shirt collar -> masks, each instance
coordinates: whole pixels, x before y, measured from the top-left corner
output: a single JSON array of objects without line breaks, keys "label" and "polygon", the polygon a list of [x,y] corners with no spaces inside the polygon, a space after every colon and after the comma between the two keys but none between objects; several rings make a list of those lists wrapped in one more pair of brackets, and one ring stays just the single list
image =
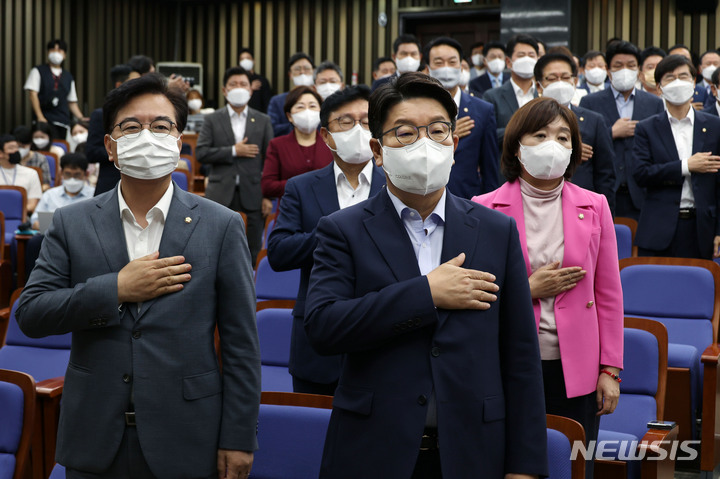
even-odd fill
[{"label": "shirt collar", "polygon": [[[370,159],[366,164],[359,174],[358,179],[359,183],[367,182],[367,184],[371,184],[372,175],[372,171],[374,164],[374,160]],[[338,165],[337,162],[333,162],[333,167],[336,184],[337,186],[342,178],[346,178],[344,173]]]},{"label": "shirt collar", "polygon": [[229,115],[231,119],[235,117],[242,119],[247,118],[248,107],[246,106],[241,113],[238,114],[232,107],[230,104],[227,104],[227,108]]},{"label": "shirt collar", "polygon": [[[431,214],[427,218],[426,220],[436,216],[443,224],[445,221],[445,210],[447,189],[445,188],[441,197]],[[407,206],[396,196],[391,192],[389,188],[385,188],[398,215],[403,220],[403,211],[407,210],[417,212],[417,211]]]},{"label": "shirt collar", "polygon": [[695,118],[694,109],[691,105],[686,116],[679,120],[673,117],[667,109],[666,110],[667,115],[670,123],[683,123],[689,121],[690,125],[694,126],[694,120]]},{"label": "shirt collar", "polygon": [[[166,191],[157,203],[147,213],[146,218],[151,215],[154,211],[158,211],[162,216],[163,222],[167,217],[174,190],[173,182],[171,181]],[[127,204],[123,196],[120,182],[118,185],[118,197],[120,214],[121,220],[126,212],[135,220],[136,220],[134,215]]]},{"label": "shirt collar", "polygon": [[62,196],[67,198],[90,197],[94,195],[94,188],[91,195],[91,188],[86,182],[80,191],[74,196],[70,196],[67,192],[62,184],[59,186],[62,188],[61,193]]},{"label": "shirt collar", "polygon": [[[512,86],[516,96],[524,96],[526,95],[520,87],[515,83],[513,78],[511,76],[510,78],[510,82]],[[535,91],[535,85],[534,80],[527,94],[531,94],[534,95]]]},{"label": "shirt collar", "polygon": [[459,114],[460,109],[460,105],[462,94],[462,88],[458,86],[456,93],[454,96],[454,101],[455,101]]},{"label": "shirt collar", "polygon": [[[618,99],[618,95],[622,96],[621,97],[621,101],[625,102],[626,101],[622,93],[615,89],[612,85],[612,83],[611,82],[610,87],[610,88],[613,94],[613,99],[614,97],[617,101]],[[629,97],[627,101],[633,100],[636,92],[636,88],[634,86]]]}]

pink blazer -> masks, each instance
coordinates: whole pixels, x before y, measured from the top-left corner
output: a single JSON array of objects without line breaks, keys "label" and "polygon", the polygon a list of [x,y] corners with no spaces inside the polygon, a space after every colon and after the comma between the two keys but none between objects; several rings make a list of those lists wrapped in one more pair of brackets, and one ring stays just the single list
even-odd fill
[{"label": "pink blazer", "polygon": [[[623,299],[618,264],[617,245],[612,216],[605,197],[565,182],[562,192],[562,202],[564,237],[564,254],[562,267],[581,266],[588,274],[572,289],[556,296],[554,307],[561,359],[568,398],[592,393],[596,388],[600,365],[623,368]],[[528,256],[523,206],[519,179],[505,184],[491,193],[474,197],[473,201],[506,214],[516,220],[528,275],[532,273]],[[533,300],[536,324],[539,328],[540,310],[539,300]]]}]

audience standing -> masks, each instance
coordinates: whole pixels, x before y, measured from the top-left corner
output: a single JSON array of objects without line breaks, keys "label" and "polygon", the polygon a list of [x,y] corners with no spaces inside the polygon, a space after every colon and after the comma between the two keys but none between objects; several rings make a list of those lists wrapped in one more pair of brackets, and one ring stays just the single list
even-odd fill
[{"label": "audience standing", "polygon": [[[312,58],[307,53],[299,52],[291,56],[288,62],[288,74],[291,84],[291,89],[301,86],[312,86],[314,81],[313,74],[315,66]],[[269,103],[267,112],[272,123],[274,136],[280,136],[290,133],[292,127],[284,113],[284,105],[288,92],[275,95],[271,98]]]},{"label": "audience standing", "polygon": [[268,79],[255,70],[255,62],[253,53],[249,48],[244,47],[240,49],[239,60],[239,66],[243,67],[249,74],[253,93],[248,105],[252,108],[263,113],[267,113],[268,107],[270,100],[273,95],[273,91]]}]

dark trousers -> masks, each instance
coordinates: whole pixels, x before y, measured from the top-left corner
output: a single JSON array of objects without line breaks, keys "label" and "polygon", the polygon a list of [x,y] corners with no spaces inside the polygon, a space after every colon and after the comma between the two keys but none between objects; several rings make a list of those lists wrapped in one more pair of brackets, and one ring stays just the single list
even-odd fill
[{"label": "dark trousers", "polygon": [[126,427],[124,435],[117,453],[113,461],[108,470],[99,474],[69,469],[66,469],[66,475],[67,479],[155,479],[146,461],[142,452],[135,427]]},{"label": "dark trousers", "polygon": [[616,194],[615,215],[621,217],[628,217],[639,221],[640,209],[636,208],[633,202],[626,185],[625,187],[621,187],[617,190]]},{"label": "dark trousers", "polygon": [[[583,396],[568,398],[565,385],[561,360],[543,360],[542,363],[546,410],[548,414],[567,417],[580,423],[585,431],[586,446],[589,441],[596,441],[599,427],[599,419],[596,415],[597,410],[596,391]],[[594,463],[591,457],[586,462],[586,479],[592,479]]]},{"label": "dark trousers", "polygon": [[708,259],[712,259],[712,246],[706,245],[703,253],[700,249],[697,233],[697,228],[696,217],[690,218],[679,218],[673,238],[669,247],[663,250],[651,250],[643,248],[638,248],[638,256],[655,256]]},{"label": "dark trousers", "polygon": [[333,396],[338,383],[337,381],[330,384],[318,383],[301,379],[293,376],[293,392],[298,393],[315,394]]},{"label": "dark trousers", "polygon": [[239,187],[236,186],[229,208],[235,211],[241,211],[246,214],[247,218],[246,230],[248,246],[254,268],[258,254],[262,247],[262,239],[265,223],[261,210],[247,210],[242,207],[242,203],[240,197]]}]

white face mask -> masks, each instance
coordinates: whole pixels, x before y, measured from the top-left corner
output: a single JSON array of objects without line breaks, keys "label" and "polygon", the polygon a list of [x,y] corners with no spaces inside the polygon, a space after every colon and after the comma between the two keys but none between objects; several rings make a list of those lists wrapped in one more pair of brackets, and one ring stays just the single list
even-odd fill
[{"label": "white face mask", "polygon": [[383,147],[383,153],[382,166],[392,184],[399,189],[408,193],[424,195],[437,191],[447,185],[454,159],[453,152],[453,145],[445,145],[424,137],[412,144],[397,148]]},{"label": "white face mask", "polygon": [[567,106],[569,105],[575,93],[575,85],[564,81],[556,81],[543,88],[542,96],[552,98],[562,105]]},{"label": "white face mask", "polygon": [[63,54],[59,52],[50,52],[48,55],[48,59],[50,63],[54,65],[61,65],[64,59]]},{"label": "white face mask", "polygon": [[192,100],[188,100],[188,106],[191,111],[196,111],[201,109],[202,107],[202,100],[200,99],[190,99]]},{"label": "white face mask", "polygon": [[253,70],[254,66],[254,61],[250,59],[244,59],[239,62],[239,63],[242,68],[249,72]]},{"label": "white face mask", "polygon": [[476,54],[472,55],[471,59],[473,63],[476,67],[481,68],[483,64],[484,60],[484,58],[483,54]]},{"label": "white face mask", "polygon": [[123,137],[116,139],[110,138],[117,143],[117,161],[115,165],[122,174],[136,179],[151,180],[161,178],[171,174],[176,168],[178,164],[180,153],[177,142],[179,138],[169,135],[164,138],[158,138],[147,129],[143,129],[137,138],[129,138]]},{"label": "white face mask", "polygon": [[227,101],[234,107],[241,107],[245,106],[248,102],[250,98],[251,94],[247,89],[243,88],[235,88],[226,93],[226,97]]},{"label": "white face mask", "polygon": [[468,84],[470,80],[470,71],[468,70],[462,70],[460,76],[458,84],[463,88],[468,85]]},{"label": "white face mask", "polygon": [[41,138],[33,138],[33,142],[38,149],[42,150],[49,146],[49,139]]},{"label": "white face mask", "polygon": [[337,91],[340,90],[341,84],[339,83],[334,83],[328,82],[315,87],[317,92],[322,98],[324,100]]},{"label": "white face mask", "polygon": [[489,61],[488,64],[488,68],[491,73],[496,74],[496,75],[500,73],[505,69],[505,65],[506,65],[505,61],[499,58],[495,58],[495,59]]},{"label": "white face mask", "polygon": [[369,160],[373,155],[369,143],[371,136],[370,131],[363,128],[357,123],[352,129],[348,131],[336,132],[330,133],[336,145],[336,149],[329,148],[337,154],[344,162],[352,164],[360,164]]},{"label": "white face mask", "polygon": [[312,86],[314,82],[313,80],[313,76],[310,74],[299,74],[301,75],[293,76],[292,79],[293,83],[296,87],[299,86]]},{"label": "white face mask", "polygon": [[712,75],[717,68],[716,66],[710,65],[702,70],[702,75],[704,79],[708,82],[712,82]]},{"label": "white face mask", "polygon": [[599,67],[595,67],[590,69],[585,70],[585,77],[588,83],[590,83],[594,85],[598,85],[604,83],[607,77],[607,71],[604,69]]},{"label": "white face mask", "polygon": [[420,65],[420,60],[408,55],[406,57],[396,60],[396,66],[397,70],[400,74],[409,72],[413,72],[417,71]]},{"label": "white face mask", "polygon": [[442,85],[445,89],[449,90],[457,86],[460,80],[461,68],[445,67],[434,69],[429,69],[430,76],[440,81]]},{"label": "white face mask", "polygon": [[25,158],[29,153],[30,152],[30,148],[18,148],[18,152],[20,153],[21,158]]},{"label": "white face mask", "polygon": [[320,115],[319,111],[307,109],[300,112],[291,114],[293,126],[303,133],[308,134],[316,130],[320,122]]},{"label": "white face mask", "polygon": [[525,169],[532,177],[543,180],[557,179],[563,176],[570,162],[572,151],[554,140],[548,140],[537,145],[529,146],[520,145],[519,156],[519,160]]},{"label": "white face mask", "polygon": [[526,79],[532,78],[534,75],[534,68],[537,60],[533,58],[528,56],[524,56],[512,62],[512,71],[521,78]]},{"label": "white face mask", "polygon": [[691,82],[677,79],[666,85],[661,87],[663,98],[669,103],[673,105],[682,105],[691,100],[694,94],[694,84]]},{"label": "white face mask", "polygon": [[617,91],[621,92],[625,92],[633,89],[637,80],[638,71],[629,69],[622,69],[611,73],[611,84]]},{"label": "white face mask", "polygon": [[72,136],[73,141],[77,144],[83,143],[87,141],[88,136],[88,132],[82,132],[76,134]]},{"label": "white face mask", "polygon": [[62,183],[66,191],[73,194],[77,193],[83,188],[84,184],[84,180],[73,178],[68,179],[63,179]]}]

